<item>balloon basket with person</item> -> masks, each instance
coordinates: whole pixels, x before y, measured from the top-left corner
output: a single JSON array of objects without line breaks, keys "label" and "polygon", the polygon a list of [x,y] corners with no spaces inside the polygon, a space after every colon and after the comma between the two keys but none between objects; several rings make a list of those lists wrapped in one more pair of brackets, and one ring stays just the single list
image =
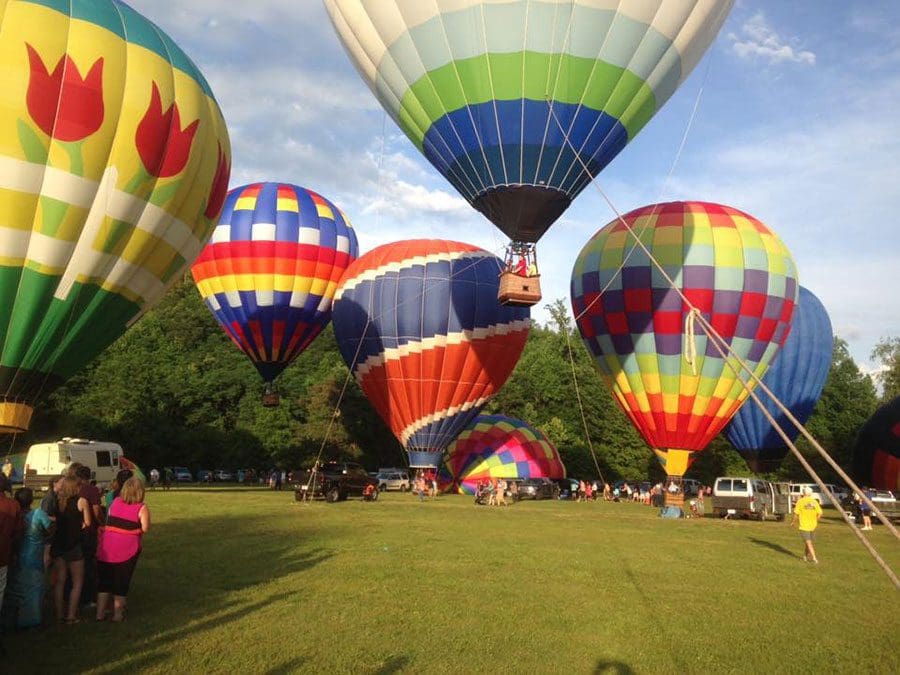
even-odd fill
[{"label": "balloon basket with person", "polygon": [[500,275],[498,294],[498,304],[525,307],[532,306],[541,300],[540,274],[538,273],[535,244],[526,242],[512,242],[507,247],[503,269]]}]

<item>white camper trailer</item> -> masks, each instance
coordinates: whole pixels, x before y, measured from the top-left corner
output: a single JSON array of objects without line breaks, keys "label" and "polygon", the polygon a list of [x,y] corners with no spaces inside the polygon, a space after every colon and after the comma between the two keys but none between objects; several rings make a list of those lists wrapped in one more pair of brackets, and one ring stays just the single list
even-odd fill
[{"label": "white camper trailer", "polygon": [[92,478],[96,480],[99,487],[106,487],[115,477],[120,468],[119,460],[124,454],[123,449],[117,443],[65,437],[59,441],[32,445],[29,449],[25,460],[24,485],[36,489],[46,489],[50,480],[57,480],[71,463],[78,462],[88,467],[91,471]]}]

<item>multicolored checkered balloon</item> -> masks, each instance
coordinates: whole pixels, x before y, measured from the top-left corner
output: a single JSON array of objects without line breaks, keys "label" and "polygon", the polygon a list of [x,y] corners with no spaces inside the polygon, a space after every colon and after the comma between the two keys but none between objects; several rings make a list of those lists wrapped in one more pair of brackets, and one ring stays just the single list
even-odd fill
[{"label": "multicolored checkered balloon", "polygon": [[566,470],[555,447],[543,433],[523,421],[501,415],[480,415],[466,428],[448,448],[445,457],[442,475],[448,477],[446,489],[455,489],[462,494],[475,494],[477,482],[485,479],[502,478],[565,478]]},{"label": "multicolored checkered balloon", "polygon": [[339,279],[358,253],[357,239],[348,219],[334,204],[311,190],[285,183],[257,183],[236,188],[228,194],[221,217],[210,242],[201,253],[191,271],[200,293],[217,320],[232,340],[251,360],[265,381],[270,383],[306,348],[330,320],[332,301]]},{"label": "multicolored checkered balloon", "polygon": [[690,342],[684,331],[689,308],[641,249],[637,248],[623,221],[631,226],[687,299],[727,342],[734,354],[749,364],[760,378],[787,337],[798,293],[796,264],[786,246],[766,225],[749,215],[731,207],[703,202],[675,202],[642,207],[605,226],[583,247],[574,266],[571,283],[573,309],[580,332],[605,381],[628,416],[661,461],[669,475],[682,476],[694,458],[729,421],[749,393],[698,325],[694,339],[697,355],[693,368],[684,356]]}]

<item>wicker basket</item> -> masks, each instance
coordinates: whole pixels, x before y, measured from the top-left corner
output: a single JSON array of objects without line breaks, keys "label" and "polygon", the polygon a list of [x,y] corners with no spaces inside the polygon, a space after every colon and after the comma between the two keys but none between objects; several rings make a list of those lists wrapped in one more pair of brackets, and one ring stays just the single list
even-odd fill
[{"label": "wicker basket", "polygon": [[499,304],[518,306],[532,306],[541,300],[540,276],[521,276],[505,270],[500,276],[498,298]]}]

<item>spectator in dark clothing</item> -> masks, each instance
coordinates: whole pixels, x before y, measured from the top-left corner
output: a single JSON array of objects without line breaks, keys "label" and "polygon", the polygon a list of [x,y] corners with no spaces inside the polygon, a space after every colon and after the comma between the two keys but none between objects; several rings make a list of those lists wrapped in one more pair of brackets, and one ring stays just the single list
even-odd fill
[{"label": "spectator in dark clothing", "polygon": [[91,510],[91,526],[82,529],[82,549],[84,560],[84,579],[81,596],[80,606],[92,606],[96,601],[97,591],[96,584],[97,580],[96,571],[97,530],[101,517],[101,493],[91,480],[91,472],[88,467],[82,466],[75,472],[81,483],[79,496],[86,501]]},{"label": "spectator in dark clothing", "polygon": [[[59,512],[56,529],[51,547],[55,577],[54,590],[54,601],[57,619],[69,623],[77,623],[78,604],[80,600],[84,576],[84,560],[82,546],[82,530],[91,527],[91,509],[86,500],[80,497],[80,485],[77,478],[64,478],[59,490]],[[69,575],[72,580],[72,587],[66,604],[65,589]]]},{"label": "spectator in dark clothing", "polygon": [[11,488],[8,477],[0,472],[0,607],[2,607],[7,581],[7,576],[13,553],[24,532],[24,524],[23,517],[19,503],[7,494]]}]

